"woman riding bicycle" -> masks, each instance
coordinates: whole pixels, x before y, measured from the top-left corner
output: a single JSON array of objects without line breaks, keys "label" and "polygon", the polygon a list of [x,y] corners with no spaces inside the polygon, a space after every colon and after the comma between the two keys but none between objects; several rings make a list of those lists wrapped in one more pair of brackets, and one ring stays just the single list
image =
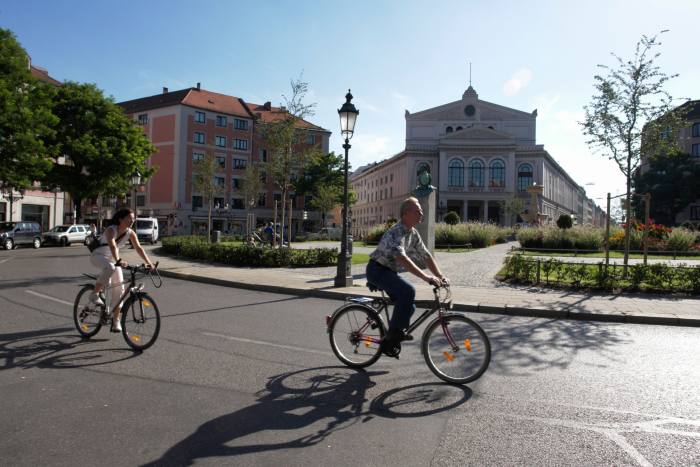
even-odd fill
[{"label": "woman riding bicycle", "polygon": [[[422,221],[423,213],[418,198],[410,197],[402,202],[400,210],[401,220],[385,232],[376,250],[372,253],[366,270],[367,280],[386,292],[394,303],[394,307],[387,334],[381,345],[382,351],[391,355],[401,341],[412,339],[403,332],[409,325],[411,316],[415,310],[415,287],[399,275],[398,271],[402,268],[432,285],[437,286],[450,283],[448,279],[444,277],[434,259],[425,246],[418,232],[414,227]],[[423,272],[416,262],[426,265],[434,275],[429,275]]]},{"label": "woman riding bicycle", "polygon": [[[124,247],[129,241],[148,267],[153,267],[152,263],[140,244],[135,231],[131,229],[135,219],[132,209],[125,208],[116,212],[111,220],[110,225],[100,238],[100,246],[91,253],[90,262],[101,271],[96,282],[94,290],[90,298],[90,305],[105,305],[98,294],[111,284],[122,284],[112,288],[112,303],[116,304],[124,292],[122,268],[128,265],[126,261],[120,258],[119,249]],[[122,303],[118,303],[114,310],[111,332],[121,332],[120,316]]]}]

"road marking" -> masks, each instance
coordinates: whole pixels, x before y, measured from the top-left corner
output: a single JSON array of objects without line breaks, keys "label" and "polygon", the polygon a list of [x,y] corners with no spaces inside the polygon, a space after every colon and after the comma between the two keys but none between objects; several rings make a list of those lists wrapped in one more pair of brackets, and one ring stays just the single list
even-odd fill
[{"label": "road marking", "polygon": [[26,293],[50,300],[67,305],[72,306],[73,306],[73,303],[62,300],[51,296],[29,290],[25,290]]},{"label": "road marking", "polygon": [[0,264],[2,264],[10,260],[12,258],[8,258],[6,259],[0,260]]},{"label": "road marking", "polygon": [[330,354],[327,352],[317,350],[279,344],[269,342],[250,339],[237,337],[221,334],[206,332],[202,332],[202,334],[207,336],[218,337],[226,339],[245,343],[249,343],[274,347],[289,350],[299,351],[327,356]]}]

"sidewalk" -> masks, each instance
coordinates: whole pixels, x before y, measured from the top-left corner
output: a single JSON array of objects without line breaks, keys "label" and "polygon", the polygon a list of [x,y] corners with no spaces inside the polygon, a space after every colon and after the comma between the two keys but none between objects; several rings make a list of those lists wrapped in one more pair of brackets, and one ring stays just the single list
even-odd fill
[{"label": "sidewalk", "polygon": [[[564,290],[553,290],[522,286],[514,286],[494,282],[488,285],[478,286],[455,284],[451,287],[454,310],[462,311],[558,319],[571,319],[669,325],[700,326],[700,298],[693,298],[646,294],[629,294],[615,295],[578,293]],[[335,267],[329,268],[288,269],[284,268],[244,268],[202,263],[178,259],[160,254],[158,247],[149,247],[148,252],[153,261],[159,261],[162,276],[226,286],[278,293],[325,298],[342,299],[348,296],[375,296],[365,287],[364,265],[353,267],[354,287],[338,288],[333,287]],[[432,291],[430,286],[419,281],[411,281],[416,285],[418,305],[424,305],[432,301]],[[129,255],[134,255],[133,250],[129,250]]]}]

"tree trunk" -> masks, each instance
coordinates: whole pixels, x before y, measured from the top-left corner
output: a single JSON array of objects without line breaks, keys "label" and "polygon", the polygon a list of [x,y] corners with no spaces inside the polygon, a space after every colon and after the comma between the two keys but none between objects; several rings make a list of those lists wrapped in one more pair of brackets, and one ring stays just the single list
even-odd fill
[{"label": "tree trunk", "polygon": [[631,162],[628,157],[628,167],[626,185],[626,194],[627,200],[625,210],[626,208],[626,219],[625,238],[623,277],[627,277],[631,235],[630,236],[631,230],[631,184],[630,167],[629,163]]},{"label": "tree trunk", "polygon": [[212,208],[213,198],[211,197],[209,198],[208,209],[208,221],[207,238],[207,242],[211,242],[211,233],[212,213]]},{"label": "tree trunk", "polygon": [[[281,210],[280,236],[281,234],[279,248],[281,248],[284,242],[285,215],[286,207],[287,189],[285,186],[282,191],[281,202],[282,203]],[[276,235],[276,225],[274,231]]]}]

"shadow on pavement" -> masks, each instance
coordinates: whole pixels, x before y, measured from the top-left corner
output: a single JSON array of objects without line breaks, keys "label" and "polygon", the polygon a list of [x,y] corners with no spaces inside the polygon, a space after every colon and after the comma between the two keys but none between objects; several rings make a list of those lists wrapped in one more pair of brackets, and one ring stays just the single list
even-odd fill
[{"label": "shadow on pavement", "polygon": [[264,301],[235,305],[200,310],[181,312],[183,313],[169,313],[165,316],[161,316],[162,319],[174,317],[218,311],[231,310],[238,308],[244,308],[254,306],[270,304],[289,301],[302,300],[306,299],[306,297],[300,296],[292,296],[281,299]]},{"label": "shadow on pavement", "polygon": [[[146,465],[190,465],[201,458],[232,456],[283,449],[305,448],[321,442],[334,432],[345,429],[357,423],[368,423],[376,416],[392,418],[426,416],[452,409],[468,401],[472,393],[468,388],[437,383],[419,384],[390,390],[376,397],[367,405],[367,390],[375,385],[371,378],[388,373],[383,371],[372,371],[354,370],[344,367],[321,367],[284,373],[270,378],[264,390],[259,392],[257,403],[206,422],[193,433],[165,452],[162,457]],[[269,443],[246,444],[236,441],[256,433],[258,439],[270,439]]]}]

